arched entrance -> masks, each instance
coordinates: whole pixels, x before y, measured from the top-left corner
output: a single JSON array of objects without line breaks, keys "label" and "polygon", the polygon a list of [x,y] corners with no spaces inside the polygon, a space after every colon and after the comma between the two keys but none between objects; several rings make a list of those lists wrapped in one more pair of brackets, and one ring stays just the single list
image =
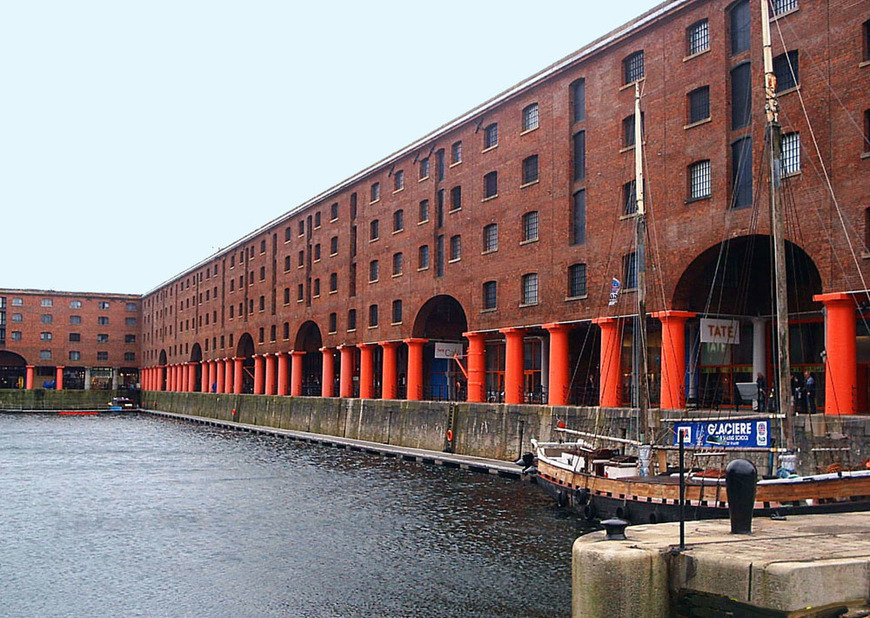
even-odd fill
[{"label": "arched entrance", "polygon": [[244,333],[239,339],[236,351],[236,358],[243,358],[242,367],[242,383],[241,392],[247,394],[252,394],[254,391],[254,353],[255,349],[253,339],[250,334]]},{"label": "arched entrance", "polygon": [[167,354],[165,349],[160,351],[158,365],[163,368],[159,370],[159,378],[160,382],[158,385],[157,390],[162,391],[166,391],[167,389],[168,378],[167,373]]},{"label": "arched entrance", "polygon": [[304,352],[301,368],[302,396],[321,396],[322,356],[320,350],[323,346],[321,332],[316,323],[312,321],[306,321],[300,327],[297,333],[293,348],[294,352]]},{"label": "arched entrance", "polygon": [[[736,382],[754,382],[758,373],[764,374],[770,387],[776,374],[775,361],[778,357],[775,345],[773,260],[769,236],[750,235],[736,238],[712,247],[701,254],[686,268],[674,291],[672,308],[692,311],[698,316],[687,323],[688,401],[697,401],[702,408],[733,404]],[[813,301],[813,295],[822,293],[821,276],[810,256],[796,244],[786,241],[786,254],[791,372],[800,375],[809,370],[816,378],[818,400],[824,391],[824,366],[821,356],[824,346],[824,323],[820,303]],[[716,336],[716,324],[732,325],[738,337],[731,342]],[[709,320],[725,320],[715,324]]]},{"label": "arched entrance", "polygon": [[24,388],[26,376],[26,360],[21,356],[15,353],[7,351],[0,351],[0,388],[5,389],[19,389]]},{"label": "arched entrance", "polygon": [[[414,338],[428,339],[423,348],[423,398],[438,400],[464,400],[467,393],[467,385],[465,376],[453,358],[453,351],[463,356],[466,345],[462,337],[469,327],[464,309],[456,299],[448,295],[439,295],[430,299],[420,308],[415,319],[412,332]],[[407,366],[407,355],[399,355],[399,376],[408,369],[401,366],[402,358]]]},{"label": "arched entrance", "polygon": [[190,390],[195,392],[201,389],[203,374],[202,362],[203,358],[202,349],[198,343],[195,343],[191,349],[190,362],[194,363],[195,380],[193,386],[192,384]]}]

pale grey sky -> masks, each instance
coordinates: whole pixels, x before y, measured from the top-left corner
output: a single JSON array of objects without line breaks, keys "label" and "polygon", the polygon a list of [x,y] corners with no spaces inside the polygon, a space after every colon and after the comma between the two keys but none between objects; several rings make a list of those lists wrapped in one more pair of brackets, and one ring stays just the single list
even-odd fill
[{"label": "pale grey sky", "polygon": [[429,4],[402,2],[323,2],[188,0],[119,1],[115,0],[0,1],[0,233],[3,261],[0,286],[99,292],[143,293],[282,214],[656,5],[658,0],[500,2],[444,0]]}]

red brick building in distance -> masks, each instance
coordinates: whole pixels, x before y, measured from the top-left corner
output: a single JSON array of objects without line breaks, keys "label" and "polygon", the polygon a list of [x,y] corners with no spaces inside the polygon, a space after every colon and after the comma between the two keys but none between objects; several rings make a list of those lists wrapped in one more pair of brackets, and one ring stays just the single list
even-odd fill
[{"label": "red brick building in distance", "polygon": [[[631,404],[635,263],[634,86],[640,89],[648,219],[648,362],[651,399],[663,408],[718,405],[731,400],[734,384],[773,374],[770,225],[765,144],[760,0],[675,0],[665,3],[260,228],[142,296],[141,382],[149,390],[618,406]],[[782,172],[786,214],[791,355],[795,372],[813,372],[826,413],[870,412],[870,329],[867,325],[870,195],[870,2],[850,0],[772,0],[773,53],[783,135]],[[706,335],[717,324],[733,332],[727,341]],[[622,283],[618,303],[607,305],[614,277]]]}]

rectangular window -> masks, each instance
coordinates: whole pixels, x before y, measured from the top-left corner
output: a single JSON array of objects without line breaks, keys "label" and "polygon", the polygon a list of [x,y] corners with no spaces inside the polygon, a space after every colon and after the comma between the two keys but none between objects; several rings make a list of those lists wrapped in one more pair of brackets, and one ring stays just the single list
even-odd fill
[{"label": "rectangular window", "polygon": [[288,256],[285,256],[284,263],[284,270],[285,272],[290,270],[292,265],[291,262],[291,258],[288,254]]},{"label": "rectangular window", "polygon": [[637,289],[637,258],[636,253],[633,252],[623,257],[623,273],[624,289],[629,290]]},{"label": "rectangular window", "polygon": [[444,273],[444,235],[440,235],[436,237],[435,258],[435,277],[442,277]]},{"label": "rectangular window", "polygon": [[109,335],[107,334],[98,334],[97,337],[97,343],[108,343],[109,341]]},{"label": "rectangular window", "polygon": [[337,273],[331,273],[329,280],[329,289],[331,293],[337,292],[338,288],[337,277]]},{"label": "rectangular window", "polygon": [[462,191],[461,186],[456,186],[451,189],[450,194],[450,208],[451,212],[456,211],[462,208]]},{"label": "rectangular window", "polygon": [[337,202],[331,204],[330,209],[330,220],[333,221],[337,220],[339,215],[339,206]]},{"label": "rectangular window", "polygon": [[315,297],[319,297],[320,295],[320,280],[319,278],[315,278],[313,282],[313,296]]},{"label": "rectangular window", "polygon": [[462,162],[462,141],[457,141],[452,144],[451,149],[451,164],[456,164]]},{"label": "rectangular window", "polygon": [[404,210],[400,209],[393,212],[393,232],[398,232],[404,230]]},{"label": "rectangular window", "polygon": [[794,10],[798,8],[798,0],[772,0],[773,16],[777,16],[790,11]]},{"label": "rectangular window", "polygon": [[50,332],[41,332],[40,335],[40,340],[44,341],[48,341],[52,340],[52,333]]},{"label": "rectangular window", "polygon": [[870,152],[870,109],[864,110],[864,131],[863,148],[863,152]]},{"label": "rectangular window", "polygon": [[314,261],[320,261],[321,259],[321,247],[320,243],[316,243],[314,246]]},{"label": "rectangular window", "polygon": [[440,189],[436,194],[436,227],[440,228],[444,226],[445,200],[446,191],[444,189]]},{"label": "rectangular window", "polygon": [[731,71],[732,124],[731,129],[738,129],[746,126],[750,123],[751,117],[751,65],[747,62],[734,67]]},{"label": "rectangular window", "polygon": [[266,252],[266,240],[264,239],[262,240],[261,241],[260,248],[260,252],[261,254],[265,254]]},{"label": "rectangular window", "polygon": [[12,298],[11,303],[12,306],[22,306],[23,304],[23,299],[19,298]]},{"label": "rectangular window", "polygon": [[863,47],[863,61],[870,61],[870,20],[868,20],[863,23],[862,27]]},{"label": "rectangular window", "polygon": [[[39,352],[39,356],[40,360],[51,360],[52,356],[50,350],[42,350]],[[99,358],[97,359],[100,360]],[[99,352],[98,355],[99,356]]]},{"label": "rectangular window", "polygon": [[[635,119],[634,115],[626,117],[623,121],[623,147],[631,147],[635,145]],[[644,113],[641,111],[641,135],[644,136],[645,132],[645,120]]]},{"label": "rectangular window", "polygon": [[584,121],[586,116],[586,102],[585,79],[581,78],[571,83],[571,93],[573,116],[573,122],[579,122]]},{"label": "rectangular window", "polygon": [[48,324],[52,323],[53,321],[53,316],[50,314],[42,314],[41,317],[41,323]]},{"label": "rectangular window", "polygon": [[785,175],[796,174],[800,172],[801,168],[801,158],[800,135],[798,132],[783,134],[781,144],[782,166],[782,173]]},{"label": "rectangular window", "polygon": [[456,261],[461,259],[461,235],[453,235],[450,240],[450,261]]},{"label": "rectangular window", "polygon": [[689,194],[689,201],[711,197],[711,168],[709,160],[704,160],[692,164],[689,168],[690,187]]},{"label": "rectangular window", "polygon": [[79,361],[81,358],[81,353],[78,351],[70,351],[69,354],[69,360],[72,361]]},{"label": "rectangular window", "polygon": [[393,276],[397,276],[402,274],[403,270],[403,252],[398,252],[393,255],[392,262],[392,272]]},{"label": "rectangular window", "polygon": [[573,180],[576,182],[585,180],[586,167],[585,144],[585,131],[579,131],[573,135]]},{"label": "rectangular window", "polygon": [[81,340],[81,334],[79,333],[70,333],[69,336],[69,341],[72,342],[80,342]]},{"label": "rectangular window", "polygon": [[781,92],[797,88],[799,81],[798,50],[793,50],[778,56],[773,59],[773,66],[776,79],[776,92]]},{"label": "rectangular window", "polygon": [[102,301],[98,303],[98,308],[102,310],[107,310],[111,307],[110,306],[109,302],[103,301]]},{"label": "rectangular window", "polygon": [[435,153],[436,159],[436,177],[438,181],[443,181],[445,177],[446,168],[445,159],[445,153],[444,149],[440,149]]},{"label": "rectangular window", "polygon": [[402,300],[394,300],[392,303],[392,318],[391,320],[392,324],[397,324],[401,323],[403,319],[402,310]]},{"label": "rectangular window", "polygon": [[735,55],[748,50],[750,45],[750,5],[749,0],[742,0],[732,7],[729,20],[730,30],[731,54]]},{"label": "rectangular window", "polygon": [[126,334],[125,337],[124,343],[127,344],[131,344],[136,342],[136,335],[132,334]]},{"label": "rectangular window", "polygon": [[427,222],[429,219],[429,200],[422,200],[419,204],[419,211],[418,222],[421,223]]},{"label": "rectangular window", "polygon": [[[328,323],[328,332],[333,333],[337,332],[337,313],[334,312],[329,314]],[[289,339],[289,335],[285,338]]]},{"label": "rectangular window", "polygon": [[528,242],[538,240],[538,211],[533,211],[524,214],[522,218],[522,242]]},{"label": "rectangular window", "polygon": [[585,244],[586,236],[586,206],[585,189],[577,192],[573,194],[572,215],[571,244],[576,245]]},{"label": "rectangular window", "polygon": [[691,56],[700,53],[709,49],[709,25],[707,19],[703,19],[691,25],[687,30],[687,37],[688,55]]},{"label": "rectangular window", "polygon": [[41,306],[44,307],[52,307],[53,305],[53,300],[51,299],[45,299],[45,298],[41,300]]},{"label": "rectangular window", "polygon": [[125,325],[128,326],[135,326],[137,323],[137,319],[134,317],[127,317],[129,318],[125,318]]},{"label": "rectangular window", "polygon": [[369,282],[376,282],[379,278],[379,261],[377,260],[370,261],[369,276]]},{"label": "rectangular window", "polygon": [[485,226],[483,230],[483,252],[490,252],[498,250],[498,228],[497,224],[493,223]]},{"label": "rectangular window", "polygon": [[420,270],[429,269],[429,245],[423,245],[418,248],[418,269]]},{"label": "rectangular window", "polygon": [[497,123],[493,123],[484,128],[484,149],[488,149],[497,146],[498,142],[498,127]]},{"label": "rectangular window", "polygon": [[378,305],[374,304],[369,306],[369,320],[368,327],[377,327],[379,324],[379,316]]},{"label": "rectangular window", "polygon": [[338,238],[339,237],[335,236],[330,239],[330,255],[334,256],[338,254]]},{"label": "rectangular window", "polygon": [[22,339],[22,335],[21,331],[11,331],[11,340],[14,341],[21,341]]},{"label": "rectangular window", "polygon": [[704,86],[692,91],[688,95],[688,119],[690,125],[710,118],[710,109],[709,86]]},{"label": "rectangular window", "polygon": [[394,191],[398,191],[404,189],[404,172],[401,170],[399,170],[394,173],[393,177],[394,183]]},{"label": "rectangular window", "polygon": [[631,54],[623,60],[623,72],[624,84],[630,84],[643,78],[644,76],[644,54],[643,50],[640,50]]},{"label": "rectangular window", "polygon": [[568,274],[568,296],[572,298],[587,296],[587,287],[586,264],[575,264],[569,267]]},{"label": "rectangular window", "polygon": [[265,267],[260,267],[259,275],[259,279],[260,281],[264,281],[266,277],[266,272]]},{"label": "rectangular window", "polygon": [[135,352],[125,352],[124,355],[124,360],[127,361],[135,361]]},{"label": "rectangular window", "polygon": [[100,361],[108,361],[109,359],[109,353],[106,351],[98,351],[97,354],[97,360]]},{"label": "rectangular window", "polygon": [[637,210],[636,181],[634,180],[624,184],[622,190],[622,212],[624,216],[636,214]]},{"label": "rectangular window", "polygon": [[752,174],[753,170],[752,159],[752,138],[748,136],[737,140],[731,145],[732,153],[731,159],[732,169],[732,208],[741,208],[752,205],[753,189]]},{"label": "rectangular window", "polygon": [[352,221],[356,219],[357,215],[357,209],[358,211],[357,205],[358,201],[356,191],[350,195],[350,217]]},{"label": "rectangular window", "polygon": [[11,321],[14,322],[22,322],[23,320],[23,314],[19,313],[12,313],[11,317]]},{"label": "rectangular window", "polygon": [[379,239],[379,220],[376,219],[370,222],[370,240],[373,241]]},{"label": "rectangular window", "polygon": [[523,184],[528,184],[538,180],[538,155],[532,155],[523,160],[522,171]]},{"label": "rectangular window", "polygon": [[498,193],[498,173],[494,171],[485,175],[484,180],[484,199],[495,197]]},{"label": "rectangular window", "polygon": [[[292,230],[290,226],[285,227],[285,238],[284,243],[289,242],[292,238]],[[231,256],[231,268],[234,267],[234,256]]]},{"label": "rectangular window", "polygon": [[371,185],[370,192],[370,202],[377,202],[380,198],[380,187],[379,182],[376,182]]},{"label": "rectangular window", "polygon": [[483,309],[488,310],[494,310],[497,306],[497,283],[494,281],[489,281],[484,283],[482,293]]},{"label": "rectangular window", "polygon": [[81,324],[82,320],[81,316],[75,315],[71,315],[70,318],[70,324]]},{"label": "rectangular window", "polygon": [[539,126],[539,112],[537,103],[532,103],[524,108],[522,114],[522,130],[523,132],[535,129]]},{"label": "rectangular window", "polygon": [[304,298],[304,285],[301,283],[297,285],[297,302],[301,302]]},{"label": "rectangular window", "polygon": [[523,275],[522,280],[522,305],[533,305],[538,303],[538,276],[536,272]]},{"label": "rectangular window", "polygon": [[[80,309],[82,306],[82,302],[79,300],[71,300],[69,304],[69,308],[74,309]],[[133,309],[135,312],[135,305],[134,303],[134,309]]]},{"label": "rectangular window", "polygon": [[419,179],[424,179],[429,177],[429,158],[425,157],[419,161]]}]

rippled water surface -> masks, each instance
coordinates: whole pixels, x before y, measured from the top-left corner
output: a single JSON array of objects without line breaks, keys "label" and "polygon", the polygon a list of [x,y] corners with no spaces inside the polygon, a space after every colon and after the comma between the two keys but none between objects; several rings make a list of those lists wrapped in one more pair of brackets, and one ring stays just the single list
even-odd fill
[{"label": "rippled water surface", "polygon": [[570,548],[582,530],[578,521],[561,512],[534,486],[492,476],[132,414],[91,417],[1,414],[0,425],[0,615],[13,616],[570,616]]}]

